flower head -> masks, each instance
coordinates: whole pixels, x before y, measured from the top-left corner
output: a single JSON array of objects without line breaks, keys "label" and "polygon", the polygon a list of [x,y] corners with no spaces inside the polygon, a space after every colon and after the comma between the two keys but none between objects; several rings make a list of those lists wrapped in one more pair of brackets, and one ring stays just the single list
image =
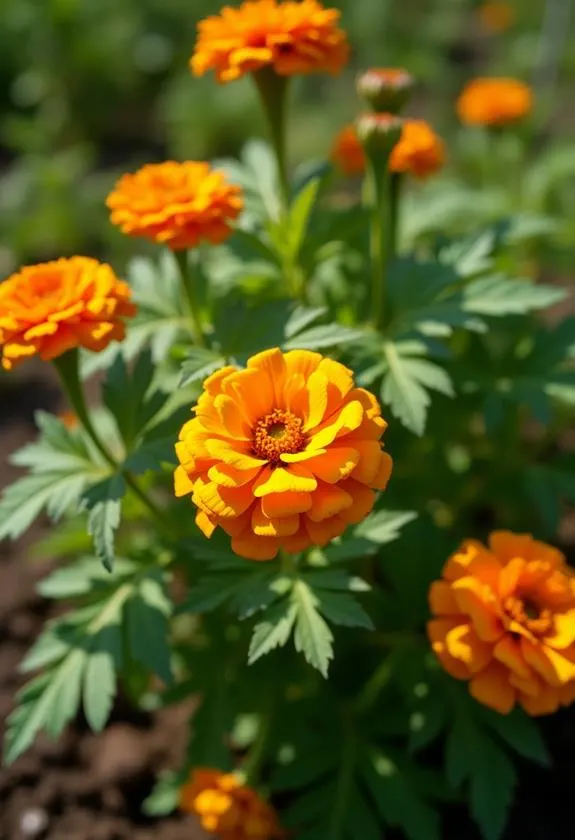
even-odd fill
[{"label": "flower head", "polygon": [[403,129],[401,137],[391,153],[389,167],[392,172],[402,173],[406,172],[419,179],[425,178],[435,173],[445,164],[445,148],[443,142],[426,121],[420,120],[406,119],[403,123]]},{"label": "flower head", "polygon": [[400,68],[371,68],[361,74],[357,81],[357,89],[359,96],[366,100],[376,112],[387,112],[398,113],[408,101],[414,88],[415,81],[413,77],[407,70]]},{"label": "flower head", "polygon": [[446,671],[456,678],[470,681],[470,692],[478,701],[505,714],[518,703],[531,715],[547,714],[575,700],[575,579],[560,551],[528,536],[502,531],[491,533],[488,548],[473,540],[466,541],[449,559],[443,571],[443,579],[432,584],[429,597],[433,618],[428,625],[428,633],[433,649]]},{"label": "flower head", "polygon": [[121,341],[125,334],[123,318],[134,315],[136,311],[129,286],[117,278],[110,266],[90,258],[77,256],[23,268],[0,284],[0,347],[3,368],[9,370],[35,354],[47,362],[74,348],[83,347],[93,351],[101,351],[113,340]]},{"label": "flower head", "polygon": [[366,163],[366,158],[364,150],[358,138],[356,127],[352,124],[342,127],[335,138],[330,155],[331,162],[345,175],[351,176],[361,174],[365,171]]},{"label": "flower head", "polygon": [[387,165],[392,151],[399,141],[403,132],[403,122],[399,116],[391,113],[377,113],[369,112],[360,115],[356,122],[356,130],[359,141],[367,156],[371,158],[377,158]]},{"label": "flower head", "polygon": [[180,789],[180,809],[197,815],[203,829],[211,834],[216,835],[222,840],[275,840],[284,836],[273,808],[253,789],[242,784],[237,776],[206,768],[200,768],[193,771],[189,781]]},{"label": "flower head", "polygon": [[471,125],[503,126],[517,121],[523,118],[531,112],[533,105],[533,96],[531,88],[526,84],[516,79],[504,78],[477,78],[468,83],[457,100],[456,109],[461,122]]},{"label": "flower head", "polygon": [[327,9],[317,0],[284,0],[247,0],[238,8],[224,7],[219,15],[211,16],[200,22],[198,29],[199,35],[191,65],[194,74],[200,76],[211,70],[215,71],[219,82],[224,83],[269,66],[281,77],[323,71],[337,74],[347,62],[349,50],[346,34],[338,25],[340,12],[334,9]]},{"label": "flower head", "polygon": [[487,32],[497,33],[502,32],[510,28],[514,23],[516,16],[515,10],[510,4],[501,0],[493,0],[493,2],[484,2],[478,9],[478,15],[481,23]]},{"label": "flower head", "polygon": [[232,537],[232,548],[238,555],[255,560],[273,559],[281,547],[292,554],[314,545],[325,545],[349,526],[363,520],[373,506],[376,489],[385,489],[393,465],[390,456],[382,450],[380,440],[386,428],[377,400],[366,390],[354,387],[352,372],[341,364],[310,351],[300,350],[283,353],[276,347],[250,358],[244,371],[227,366],[207,379],[195,410],[197,416],[183,426],[175,449],[180,463],[175,472],[175,495],[190,495],[198,510],[196,523],[208,538],[219,525]]},{"label": "flower head", "polygon": [[218,244],[224,241],[231,233],[230,224],[240,213],[243,207],[240,188],[227,182],[223,172],[211,169],[208,163],[190,161],[182,163],[170,161],[162,163],[146,165],[136,172],[122,176],[107,199],[107,205],[111,212],[111,221],[121,229],[123,233],[134,236],[141,236],[175,250],[194,247],[202,241]]}]

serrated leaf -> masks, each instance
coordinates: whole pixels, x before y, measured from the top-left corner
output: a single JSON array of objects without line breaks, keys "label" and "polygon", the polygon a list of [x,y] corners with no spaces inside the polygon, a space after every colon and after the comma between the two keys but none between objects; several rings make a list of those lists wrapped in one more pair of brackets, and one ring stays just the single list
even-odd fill
[{"label": "serrated leaf", "polygon": [[250,643],[248,658],[248,664],[252,664],[262,657],[278,647],[283,647],[289,639],[297,616],[297,607],[286,598],[266,611],[264,620],[258,623],[255,627]]},{"label": "serrated leaf", "polygon": [[195,382],[201,382],[217,370],[226,364],[225,358],[219,353],[206,348],[197,347],[193,347],[189,349],[188,355],[181,368],[180,388]]},{"label": "serrated leaf", "polygon": [[108,650],[98,650],[90,655],[87,661],[83,691],[83,705],[86,718],[92,730],[97,732],[101,731],[108,720],[116,693],[116,679],[114,655]]},{"label": "serrated leaf", "polygon": [[418,515],[415,511],[402,511],[380,510],[368,516],[356,529],[355,533],[359,536],[364,537],[380,545],[388,544],[398,538],[404,526],[416,519]]},{"label": "serrated leaf", "polygon": [[430,361],[403,355],[400,344],[386,342],[384,348],[387,370],[384,376],[381,393],[383,402],[389,405],[394,415],[399,418],[409,430],[420,436],[424,433],[427,414],[431,400],[429,388],[450,397],[454,396],[453,386],[447,372]]},{"label": "serrated leaf", "polygon": [[120,524],[121,500],[126,491],[125,481],[122,475],[116,474],[90,488],[83,495],[84,502],[89,511],[88,526],[88,532],[93,538],[96,555],[102,562],[105,568],[111,571],[113,567],[115,552],[115,532]]},{"label": "serrated leaf", "polygon": [[322,179],[318,177],[307,182],[293,201],[289,213],[289,219],[285,229],[285,250],[287,255],[291,260],[296,258],[302,246],[308,227],[311,215],[317,200],[318,194]]},{"label": "serrated leaf", "polygon": [[551,767],[551,757],[536,722],[529,717],[522,709],[517,708],[510,715],[502,716],[488,708],[482,708],[481,713],[485,722],[499,737],[503,741],[522,757],[535,762],[545,767]]},{"label": "serrated leaf", "polygon": [[510,279],[502,275],[494,275],[473,281],[465,287],[463,308],[465,312],[498,317],[513,314],[521,314],[548,307],[565,299],[567,294],[566,290],[556,287],[535,284],[528,280]]},{"label": "serrated leaf", "polygon": [[349,594],[336,593],[323,590],[313,590],[318,602],[318,609],[329,622],[336,625],[374,630],[374,626],[371,618],[355,598]]},{"label": "serrated leaf", "polygon": [[325,307],[307,308],[298,305],[290,315],[285,325],[284,332],[286,339],[291,339],[310,325],[321,318],[324,317],[327,311]]},{"label": "serrated leaf", "polygon": [[168,619],[171,609],[170,602],[166,595],[163,574],[159,571],[149,573],[141,579],[126,604],[126,613],[129,651],[134,658],[168,684],[172,682],[171,653],[167,640],[168,630]]},{"label": "serrated leaf", "polygon": [[333,635],[329,627],[318,612],[318,600],[304,580],[300,579],[294,583],[292,594],[292,603],[296,606],[297,612],[294,631],[294,643],[297,651],[303,653],[306,660],[326,678],[330,661],[333,657]]},{"label": "serrated leaf", "polygon": [[284,350],[299,349],[301,348],[313,350],[321,348],[332,347],[347,343],[356,342],[364,338],[366,334],[364,330],[348,327],[334,323],[334,324],[315,326],[301,332],[283,344]]}]

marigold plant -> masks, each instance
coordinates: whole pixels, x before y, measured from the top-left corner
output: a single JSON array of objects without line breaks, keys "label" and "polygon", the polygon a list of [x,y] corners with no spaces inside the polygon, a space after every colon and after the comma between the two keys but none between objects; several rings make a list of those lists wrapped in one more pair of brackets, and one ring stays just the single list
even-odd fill
[{"label": "marigold plant", "polygon": [[[31,357],[51,363],[66,396],[65,414],[37,413],[38,436],[12,456],[22,474],[0,497],[0,539],[20,537],[44,511],[53,522],[41,548],[55,562],[38,587],[43,597],[60,602],[21,666],[26,678],[6,725],[5,760],[10,763],[27,750],[41,730],[56,738],[77,714],[98,734],[114,714],[115,697],[149,712],[178,703],[182,765],[159,769],[157,784],[142,806],[150,818],[192,822],[219,840],[370,840],[386,836],[433,840],[445,837],[442,819],[453,803],[476,824],[484,840],[501,840],[524,759],[550,762],[537,719],[575,701],[575,589],[566,505],[575,501],[572,432],[575,398],[575,325],[560,282],[544,283],[551,255],[564,260],[565,221],[539,206],[543,178],[517,131],[460,132],[466,143],[440,138],[428,122],[405,115],[414,81],[407,70],[364,69],[356,82],[357,122],[338,137],[330,159],[300,164],[289,140],[289,76],[343,68],[349,50],[338,12],[314,1],[249,0],[201,21],[192,64],[197,75],[212,69],[221,82],[252,74],[269,140],[251,139],[236,159],[151,163],[121,178],[106,200],[112,224],[127,236],[145,238],[146,251],[121,270],[82,256],[24,268],[0,284],[0,346],[7,371]],[[477,123],[501,126],[528,113],[530,93],[513,82],[488,81],[463,94]],[[453,114],[455,103],[438,91],[443,113]],[[337,178],[337,169],[358,175],[357,182]],[[189,76],[191,110],[196,88]]]}]

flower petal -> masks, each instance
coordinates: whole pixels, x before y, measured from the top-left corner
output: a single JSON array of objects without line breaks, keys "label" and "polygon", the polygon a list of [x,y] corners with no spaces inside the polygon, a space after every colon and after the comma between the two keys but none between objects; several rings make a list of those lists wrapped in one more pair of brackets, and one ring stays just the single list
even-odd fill
[{"label": "flower petal", "polygon": [[508,681],[506,669],[500,663],[492,662],[488,667],[472,678],[469,688],[471,695],[479,702],[495,710],[501,714],[509,714],[516,702],[516,691]]}]

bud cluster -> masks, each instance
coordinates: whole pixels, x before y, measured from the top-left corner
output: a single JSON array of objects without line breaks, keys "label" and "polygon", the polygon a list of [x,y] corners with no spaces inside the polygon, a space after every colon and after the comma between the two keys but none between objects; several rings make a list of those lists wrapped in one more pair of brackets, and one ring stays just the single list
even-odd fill
[{"label": "bud cluster", "polygon": [[396,68],[372,68],[361,74],[357,80],[357,93],[373,109],[359,116],[356,125],[357,134],[366,153],[371,159],[375,156],[388,158],[401,136],[403,123],[399,113],[409,99],[414,87],[414,78],[407,70]]}]

